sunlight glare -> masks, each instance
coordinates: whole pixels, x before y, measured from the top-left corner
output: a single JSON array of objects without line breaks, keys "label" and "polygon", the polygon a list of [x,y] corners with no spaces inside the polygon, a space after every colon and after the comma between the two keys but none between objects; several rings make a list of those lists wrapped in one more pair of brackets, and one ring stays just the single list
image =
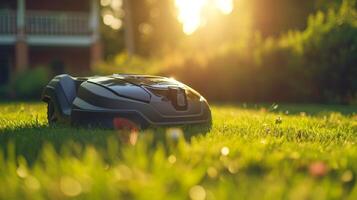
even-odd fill
[{"label": "sunlight glare", "polygon": [[206,3],[206,0],[193,0],[195,1],[189,0],[176,0],[175,2],[179,12],[178,19],[183,25],[183,30],[185,34],[189,35],[193,33],[200,26],[201,22],[201,12],[205,3]]},{"label": "sunlight glare", "polygon": [[221,13],[226,14],[230,14],[233,10],[233,0],[193,0],[195,1],[189,0],[175,0],[175,4],[178,10],[178,17],[177,17],[180,23],[182,23],[183,27],[183,32],[188,35],[190,35],[196,31],[199,27],[204,25],[205,20],[202,15],[204,7],[208,5],[209,4],[214,5]]},{"label": "sunlight glare", "polygon": [[216,7],[224,14],[226,14],[226,15],[231,13],[233,9],[233,0],[216,0],[215,3],[216,3]]}]

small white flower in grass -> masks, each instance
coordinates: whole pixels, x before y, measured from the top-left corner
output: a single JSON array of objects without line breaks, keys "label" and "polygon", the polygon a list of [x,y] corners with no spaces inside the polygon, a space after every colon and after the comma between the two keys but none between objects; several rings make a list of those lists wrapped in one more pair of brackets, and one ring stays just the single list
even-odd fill
[{"label": "small white flower in grass", "polygon": [[228,155],[230,151],[228,147],[224,146],[223,148],[222,146],[221,153],[223,156],[227,156]]},{"label": "small white flower in grass", "polygon": [[196,185],[192,187],[191,188],[189,192],[189,195],[192,200],[204,200],[206,197],[206,192],[204,188],[203,187],[199,185]]}]

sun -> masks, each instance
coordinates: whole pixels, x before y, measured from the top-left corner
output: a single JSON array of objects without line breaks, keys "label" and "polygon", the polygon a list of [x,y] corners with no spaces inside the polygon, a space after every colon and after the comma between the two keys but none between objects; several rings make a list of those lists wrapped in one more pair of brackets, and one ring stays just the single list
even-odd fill
[{"label": "sun", "polygon": [[182,23],[183,27],[183,32],[188,35],[190,35],[196,31],[202,24],[204,20],[203,11],[204,7],[208,5],[213,6],[218,9],[221,13],[225,14],[229,14],[232,12],[233,8],[233,0],[175,0],[175,4],[178,10],[178,15],[177,17],[180,23]]}]

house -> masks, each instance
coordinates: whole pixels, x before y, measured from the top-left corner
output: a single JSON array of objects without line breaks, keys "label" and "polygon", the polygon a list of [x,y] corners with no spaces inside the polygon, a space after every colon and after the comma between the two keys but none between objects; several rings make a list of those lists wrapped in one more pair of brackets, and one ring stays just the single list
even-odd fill
[{"label": "house", "polygon": [[59,1],[49,0],[0,0],[0,85],[8,82],[12,74],[24,71],[27,69],[42,65],[60,71],[66,70],[73,73],[80,73],[84,71],[88,71],[92,65],[101,59],[101,47],[99,29],[99,4],[97,0],[63,0]]}]

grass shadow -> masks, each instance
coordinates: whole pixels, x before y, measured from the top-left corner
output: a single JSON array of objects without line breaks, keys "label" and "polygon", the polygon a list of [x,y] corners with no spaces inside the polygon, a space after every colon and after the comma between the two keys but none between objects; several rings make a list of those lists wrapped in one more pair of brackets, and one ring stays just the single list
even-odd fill
[{"label": "grass shadow", "polygon": [[[9,128],[0,130],[0,149],[4,154],[6,159],[10,152],[9,146],[13,145],[14,147],[16,157],[23,156],[31,166],[36,161],[42,153],[44,146],[50,144],[59,155],[62,151],[77,151],[73,154],[80,154],[88,146],[92,146],[101,151],[108,149],[108,141],[116,142],[119,148],[127,145],[122,139],[123,130],[92,128],[61,126],[50,127],[46,125],[32,125],[18,128]],[[151,140],[146,141],[152,150],[159,144],[168,145],[167,140],[175,140],[175,136],[170,135],[170,131],[174,130],[178,130],[183,138],[190,143],[192,136],[203,135],[210,131],[212,125],[187,125],[183,126],[170,127],[168,126],[162,127],[153,127],[140,131],[139,134],[150,134],[153,136]],[[140,137],[144,139],[148,137]]]}]

